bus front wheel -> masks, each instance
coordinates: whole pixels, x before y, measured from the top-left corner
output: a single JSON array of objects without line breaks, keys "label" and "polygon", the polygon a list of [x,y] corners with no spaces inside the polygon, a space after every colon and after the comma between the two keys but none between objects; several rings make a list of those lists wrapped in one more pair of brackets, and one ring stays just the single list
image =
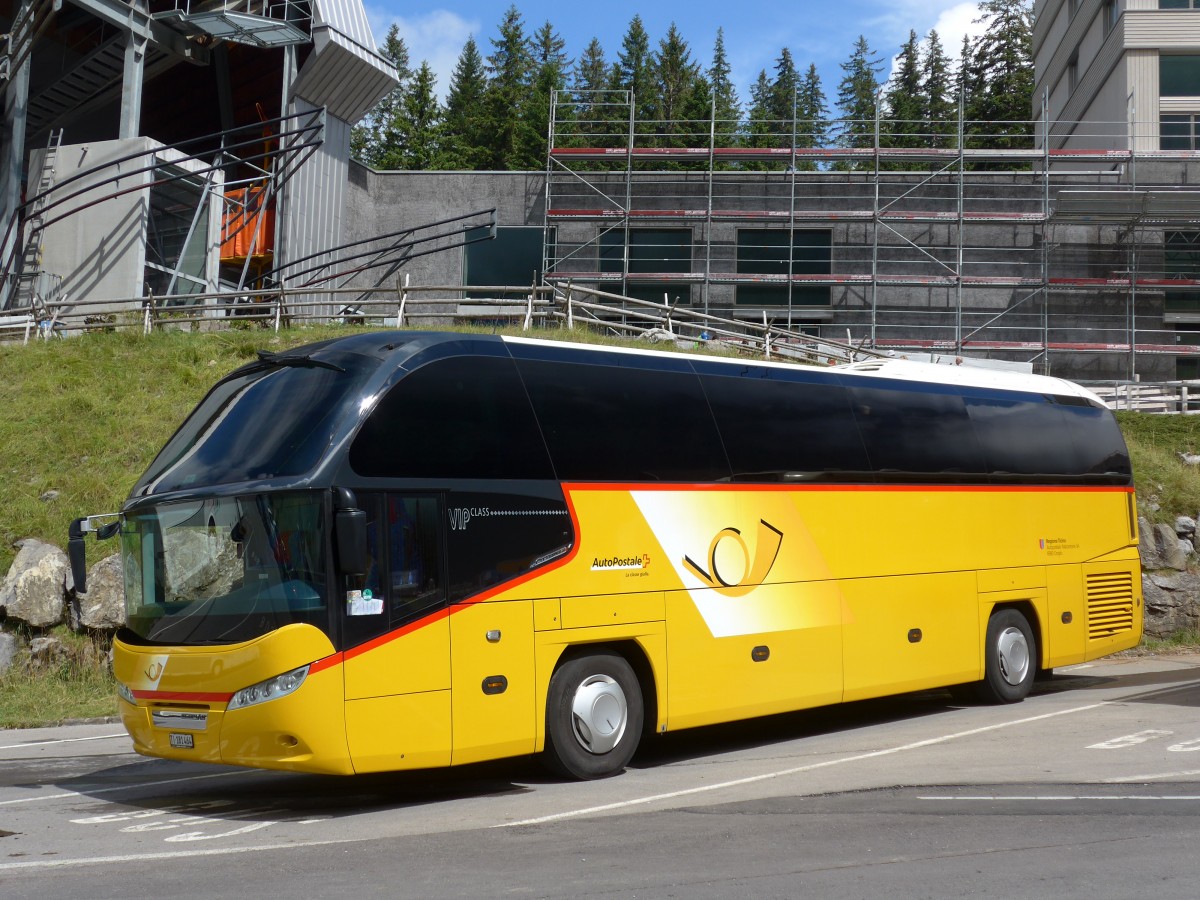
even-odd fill
[{"label": "bus front wheel", "polygon": [[566,660],[553,674],[548,691],[545,760],[549,767],[562,774],[579,779],[603,778],[620,772],[631,759],[639,741],[643,725],[644,709],[640,685],[632,668],[624,658],[613,652],[598,652]]},{"label": "bus front wheel", "polygon": [[1023,614],[1015,609],[1000,609],[989,618],[985,648],[985,678],[977,687],[982,700],[994,703],[1013,703],[1023,700],[1030,692],[1037,670],[1035,650],[1036,646],[1031,627]]}]

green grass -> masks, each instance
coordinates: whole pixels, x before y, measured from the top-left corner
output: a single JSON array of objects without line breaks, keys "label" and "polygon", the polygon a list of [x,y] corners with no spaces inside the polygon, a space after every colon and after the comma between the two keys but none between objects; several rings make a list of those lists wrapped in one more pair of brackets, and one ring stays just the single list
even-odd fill
[{"label": "green grass", "polygon": [[71,720],[115,716],[117,712],[115,685],[105,662],[109,644],[101,638],[74,634],[63,626],[49,632],[62,643],[65,653],[58,659],[36,670],[19,664],[0,677],[0,728],[21,728],[57,724]]},{"label": "green grass", "polygon": [[1116,414],[1131,454],[1140,509],[1151,521],[1172,522],[1177,514],[1195,517],[1200,510],[1200,468],[1184,464],[1178,457],[1179,453],[1200,453],[1200,416],[1156,415],[1122,411]]}]

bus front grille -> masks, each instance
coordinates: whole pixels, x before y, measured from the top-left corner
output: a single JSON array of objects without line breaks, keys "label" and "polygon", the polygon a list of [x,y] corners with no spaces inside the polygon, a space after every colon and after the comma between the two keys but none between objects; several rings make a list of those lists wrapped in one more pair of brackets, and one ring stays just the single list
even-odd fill
[{"label": "bus front grille", "polygon": [[1134,629],[1134,605],[1132,573],[1125,571],[1121,572],[1087,574],[1088,640],[1103,640]]}]

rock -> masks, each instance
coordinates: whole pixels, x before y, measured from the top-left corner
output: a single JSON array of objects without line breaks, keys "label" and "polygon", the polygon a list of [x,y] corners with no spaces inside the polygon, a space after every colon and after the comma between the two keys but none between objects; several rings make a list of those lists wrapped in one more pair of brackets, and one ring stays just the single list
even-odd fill
[{"label": "rock", "polygon": [[1162,639],[1181,629],[1196,628],[1200,621],[1200,607],[1195,600],[1200,592],[1200,577],[1183,572],[1164,575],[1158,574],[1144,574],[1142,579],[1145,608],[1144,628],[1147,636]]},{"label": "rock", "polygon": [[1185,516],[1178,516],[1175,520],[1175,533],[1181,537],[1192,535],[1196,533],[1197,524],[1195,519]]},{"label": "rock", "polygon": [[123,590],[123,572],[120,554],[114,554],[93,565],[87,574],[87,592],[75,592],[69,603],[69,624],[73,631],[80,632],[91,630],[114,630],[122,626],[125,621]]},{"label": "rock", "polygon": [[1139,517],[1138,521],[1139,543],[1139,553],[1143,569],[1154,570],[1163,568],[1165,564],[1155,542],[1153,527],[1145,517]]},{"label": "rock", "polygon": [[18,642],[16,636],[8,633],[0,632],[0,676],[6,673],[11,667],[16,657],[18,646]]},{"label": "rock", "polygon": [[39,495],[39,500],[43,502],[50,502],[56,500],[60,496],[60,492],[56,490],[49,490]]},{"label": "rock", "polygon": [[30,669],[40,669],[52,667],[66,660],[68,656],[67,649],[58,638],[50,636],[32,638],[30,645]]},{"label": "rock", "polygon": [[46,628],[60,623],[63,619],[65,595],[74,587],[66,554],[55,546],[27,538],[22,543],[20,550],[0,588],[0,608],[8,617],[37,628]]}]

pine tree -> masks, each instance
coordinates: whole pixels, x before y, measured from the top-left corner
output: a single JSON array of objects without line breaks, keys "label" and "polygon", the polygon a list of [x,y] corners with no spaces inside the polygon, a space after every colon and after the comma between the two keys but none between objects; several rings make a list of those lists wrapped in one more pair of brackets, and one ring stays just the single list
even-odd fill
[{"label": "pine tree", "polygon": [[401,157],[401,168],[419,170],[432,168],[439,155],[438,139],[441,110],[436,97],[435,86],[436,78],[428,62],[424,60],[412,80],[410,89],[406,95],[403,110],[403,151]]},{"label": "pine tree", "polygon": [[499,28],[499,38],[490,40],[494,51],[486,58],[490,79],[485,96],[485,165],[490,169],[505,170],[524,168],[526,162],[521,152],[532,143],[528,135],[527,103],[532,73],[532,64],[529,41],[525,34],[521,16],[515,5],[509,7]]},{"label": "pine tree", "polygon": [[731,80],[731,67],[728,61],[724,42],[723,29],[718,28],[713,50],[712,63],[706,73],[706,81],[710,92],[711,108],[714,119],[714,132],[717,146],[732,146],[736,141],[741,115],[741,108],[735,87]]},{"label": "pine tree", "polygon": [[1001,148],[1029,148],[1032,131],[1032,97],[1034,78],[1032,55],[1032,12],[1030,0],[983,0],[980,4],[981,18],[977,21],[985,24],[985,30],[972,48],[977,87],[967,108],[967,117],[975,124],[971,131],[988,136],[986,144]]},{"label": "pine tree", "polygon": [[917,147],[926,145],[926,138],[922,132],[926,104],[922,94],[921,63],[918,39],[915,31],[910,30],[909,38],[901,48],[896,69],[887,86],[884,97],[887,119],[882,128],[881,142],[888,147]]},{"label": "pine tree", "polygon": [[[750,148],[769,148],[777,145],[779,139],[772,131],[771,109],[772,83],[768,78],[765,70],[761,70],[750,90],[750,105],[745,126],[744,145]],[[745,162],[742,167],[747,169],[760,170],[768,168],[766,163],[759,161]]]},{"label": "pine tree", "polygon": [[411,74],[409,52],[403,39],[399,34],[398,25],[394,23],[390,26],[380,51],[381,55],[397,67],[398,83],[352,130],[351,139],[352,154],[363,163],[378,168],[395,168],[399,161],[401,137],[400,133],[402,113]]},{"label": "pine tree", "polygon": [[571,86],[576,105],[575,116],[580,146],[616,146],[614,138],[620,132],[616,129],[613,99],[608,91],[609,69],[603,49],[598,39],[593,38],[577,61],[572,77]]},{"label": "pine tree", "polygon": [[649,107],[655,130],[660,137],[658,143],[663,146],[683,146],[695,139],[690,134],[685,138],[682,133],[686,127],[682,122],[684,108],[687,104],[699,73],[699,65],[692,61],[689,47],[672,22],[665,38],[660,40],[658,52],[651,58],[651,74],[657,84],[657,89]]},{"label": "pine tree", "polygon": [[468,38],[460,54],[449,85],[441,131],[441,142],[438,167],[450,169],[474,169],[482,167],[485,161],[483,121],[485,115],[484,104],[487,82],[482,58],[473,36]]},{"label": "pine tree", "polygon": [[931,147],[951,147],[955,144],[957,99],[952,96],[953,86],[950,74],[950,65],[936,30],[931,30],[926,39],[921,65],[921,96],[924,107],[922,117],[924,131],[930,136]]},{"label": "pine tree", "polygon": [[840,82],[837,105],[843,117],[839,141],[842,146],[852,148],[868,148],[874,146],[875,117],[877,109],[878,75],[883,66],[881,58],[873,56],[865,37],[860,36],[856,42],[851,57],[841,66],[845,74]]},{"label": "pine tree", "polygon": [[639,15],[635,15],[629,25],[622,43],[622,48],[610,74],[610,86],[615,89],[633,91],[637,129],[639,133],[645,133],[650,129],[644,123],[651,118],[651,111],[656,94],[648,36]]},{"label": "pine tree", "polygon": [[[525,132],[526,144],[521,151],[527,168],[545,166],[551,102],[565,87],[570,62],[564,51],[565,42],[547,20],[534,35],[532,55],[534,70],[526,115],[529,127]],[[571,103],[557,105],[556,112],[558,134],[571,134],[573,130],[573,109]]]},{"label": "pine tree", "polygon": [[[830,125],[827,102],[815,64],[811,64],[800,82],[797,99],[797,146],[805,148],[822,148],[828,146]],[[815,163],[805,163],[801,167],[807,169],[816,169]]]},{"label": "pine tree", "polygon": [[792,139],[794,122],[793,118],[797,110],[797,99],[796,95],[800,81],[790,50],[785,46],[776,61],[775,68],[775,78],[771,86],[768,100],[772,132],[786,138],[789,143]]}]

